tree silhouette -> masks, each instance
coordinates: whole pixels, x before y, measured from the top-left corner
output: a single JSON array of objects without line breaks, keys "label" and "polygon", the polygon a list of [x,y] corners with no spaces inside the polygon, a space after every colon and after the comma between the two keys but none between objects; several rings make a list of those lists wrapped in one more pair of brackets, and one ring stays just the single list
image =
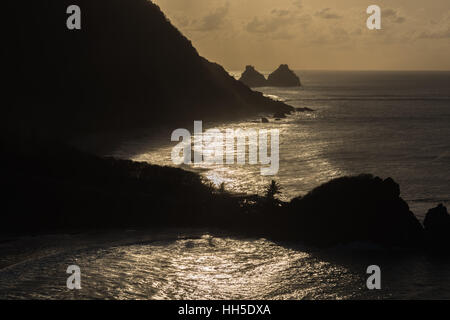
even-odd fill
[{"label": "tree silhouette", "polygon": [[274,180],[272,180],[270,184],[266,187],[265,195],[266,199],[274,201],[277,194],[281,194],[281,191],[282,187]]}]

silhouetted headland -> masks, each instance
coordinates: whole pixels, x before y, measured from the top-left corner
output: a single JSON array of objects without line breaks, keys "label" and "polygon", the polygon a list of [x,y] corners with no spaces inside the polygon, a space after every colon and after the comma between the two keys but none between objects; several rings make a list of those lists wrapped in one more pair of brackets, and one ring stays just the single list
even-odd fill
[{"label": "silhouetted headland", "polygon": [[400,186],[390,178],[384,180],[370,175],[363,175],[355,177],[345,177],[336,179],[316,188],[303,197],[294,198],[289,205],[290,209],[296,216],[296,230],[306,241],[320,245],[330,245],[342,242],[351,242],[356,241],[369,242],[391,246],[416,246],[421,244],[423,240],[423,229],[420,223],[410,210],[407,204],[400,196]]},{"label": "silhouetted headland", "polygon": [[[147,0],[75,0],[45,1],[29,1],[25,11],[21,2],[8,2],[2,22],[11,26],[3,40],[1,58],[3,78],[8,81],[4,89],[3,101],[8,101],[8,106],[3,109],[1,119],[2,133],[33,137],[37,135],[46,137],[59,136],[72,136],[87,132],[126,130],[164,124],[192,123],[194,119],[231,119],[263,113],[272,114],[277,111],[292,112],[292,107],[278,101],[274,101],[251,89],[231,76],[219,65],[200,56],[190,41],[173,26],[157,5]],[[66,10],[69,5],[78,5],[82,10],[82,21],[81,30],[68,30],[66,26]]]}]

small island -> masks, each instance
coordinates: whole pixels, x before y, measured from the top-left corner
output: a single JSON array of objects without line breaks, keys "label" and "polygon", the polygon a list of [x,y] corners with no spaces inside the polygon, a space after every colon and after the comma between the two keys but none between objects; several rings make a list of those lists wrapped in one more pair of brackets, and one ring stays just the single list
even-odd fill
[{"label": "small island", "polygon": [[289,68],[287,64],[281,64],[276,70],[269,75],[267,79],[251,65],[247,65],[245,70],[242,74],[239,80],[240,81],[249,87],[263,87],[267,86],[278,87],[300,87],[301,83],[300,78]]},{"label": "small island", "polygon": [[281,87],[297,87],[301,86],[301,83],[299,77],[291,70],[289,68],[287,64],[281,64],[278,68],[277,70],[276,70],[268,76],[268,78],[267,82],[268,86]]},{"label": "small island", "polygon": [[259,73],[254,67],[254,66],[247,65],[245,70],[242,74],[240,79],[238,79],[249,87],[262,87],[267,86],[267,81],[263,74]]}]

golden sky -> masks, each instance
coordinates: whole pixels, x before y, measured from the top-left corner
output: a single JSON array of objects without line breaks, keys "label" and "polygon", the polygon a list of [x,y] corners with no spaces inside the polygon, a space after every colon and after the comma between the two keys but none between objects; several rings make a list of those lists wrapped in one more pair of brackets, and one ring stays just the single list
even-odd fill
[{"label": "golden sky", "polygon": [[[241,70],[249,63],[262,71],[270,71],[282,63],[287,63],[293,69],[364,70],[450,70],[450,0],[253,0],[151,0],[159,5],[174,25],[190,39],[201,55],[212,61],[219,63],[229,70]],[[367,17],[366,8],[374,3],[382,8],[382,30],[368,30],[366,26]]]}]

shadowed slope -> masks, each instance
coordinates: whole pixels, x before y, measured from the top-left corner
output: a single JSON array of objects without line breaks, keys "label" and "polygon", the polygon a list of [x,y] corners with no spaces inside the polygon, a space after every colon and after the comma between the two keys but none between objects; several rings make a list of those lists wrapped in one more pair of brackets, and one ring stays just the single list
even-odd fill
[{"label": "shadowed slope", "polygon": [[[291,111],[291,107],[265,98],[259,93],[253,91],[230,76],[223,68],[200,57],[190,41],[181,34],[167,19],[157,5],[145,0],[70,0],[15,1],[5,4],[2,24],[9,26],[2,31],[7,31],[3,41],[1,55],[3,77],[8,83],[5,91],[10,101],[2,115],[2,128],[19,135],[52,135],[58,129],[58,135],[101,130],[120,130],[164,123],[189,122],[199,117],[230,118],[262,112]],[[81,30],[67,30],[66,25],[66,10],[69,5],[78,5],[81,9]]]},{"label": "shadowed slope", "polygon": [[412,246],[420,244],[423,239],[423,228],[406,203],[400,196],[400,186],[390,178],[384,180],[370,175],[361,175],[354,177],[344,177],[333,180],[316,188],[303,197],[299,197],[292,200],[289,206],[291,214],[295,220],[296,231],[305,240],[315,244],[326,245],[359,241],[364,241],[387,245]]}]

